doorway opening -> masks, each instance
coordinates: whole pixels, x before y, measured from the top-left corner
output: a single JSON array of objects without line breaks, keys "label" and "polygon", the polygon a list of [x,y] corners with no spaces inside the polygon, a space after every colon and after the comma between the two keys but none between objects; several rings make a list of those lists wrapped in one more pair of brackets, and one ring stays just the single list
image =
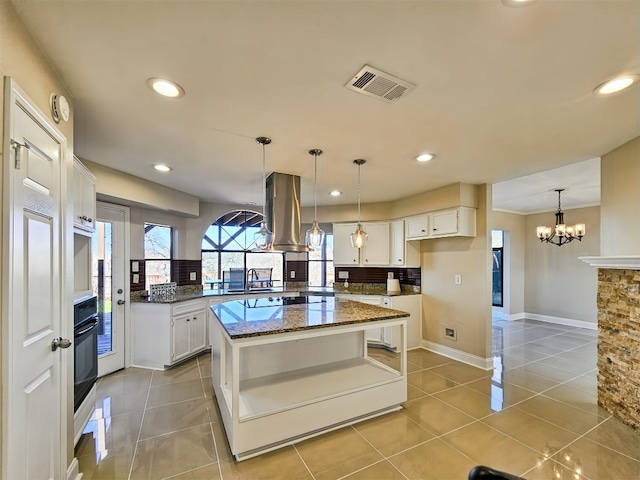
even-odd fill
[{"label": "doorway opening", "polygon": [[504,253],[504,232],[501,230],[492,230],[492,306],[497,307],[503,307],[503,289],[504,269],[503,265]]}]

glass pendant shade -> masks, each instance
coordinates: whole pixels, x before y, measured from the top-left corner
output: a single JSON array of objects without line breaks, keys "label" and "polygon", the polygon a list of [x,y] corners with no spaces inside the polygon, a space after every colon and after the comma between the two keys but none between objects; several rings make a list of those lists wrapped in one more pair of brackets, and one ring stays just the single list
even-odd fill
[{"label": "glass pendant shade", "polygon": [[360,175],[360,169],[363,164],[367,161],[363,159],[357,159],[352,162],[358,166],[358,179],[357,202],[358,200],[357,209],[357,218],[358,218],[356,230],[350,235],[352,247],[360,249],[366,246],[368,235],[363,229],[360,220],[360,210],[361,206],[360,191],[361,182]]},{"label": "glass pendant shade", "polygon": [[308,153],[314,156],[314,220],[310,229],[306,231],[305,238],[305,245],[312,250],[320,250],[324,243],[325,237],[325,233],[319,226],[317,220],[317,157],[324,152],[320,149],[310,149]]},{"label": "glass pendant shade", "polygon": [[[274,235],[268,228],[266,222],[266,216],[265,207],[263,207],[263,221],[261,222],[259,231],[254,236],[254,242],[257,250],[261,250],[262,251],[272,249]],[[263,173],[262,184],[263,190],[262,201],[266,203],[266,168],[265,145],[271,144],[271,139],[267,137],[257,137],[256,142],[262,145],[262,163]]]},{"label": "glass pendant shade", "polygon": [[318,250],[322,248],[324,242],[325,236],[325,232],[319,227],[318,222],[314,220],[311,228],[306,231],[305,239],[305,243],[307,247],[314,250]]},{"label": "glass pendant shade", "polygon": [[273,247],[273,234],[268,228],[265,221],[261,222],[259,231],[254,235],[254,242],[257,249],[262,250],[267,250]]},{"label": "glass pendant shade", "polygon": [[368,234],[363,230],[361,225],[362,224],[358,223],[355,232],[352,233],[350,237],[352,246],[359,249],[365,247],[368,238]]}]

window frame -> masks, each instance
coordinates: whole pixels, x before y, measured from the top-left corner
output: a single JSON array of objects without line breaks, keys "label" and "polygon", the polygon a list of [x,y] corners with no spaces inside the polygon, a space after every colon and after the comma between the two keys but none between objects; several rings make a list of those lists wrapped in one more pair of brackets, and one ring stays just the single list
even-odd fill
[{"label": "window frame", "polygon": [[[152,222],[144,222],[143,227],[143,251],[145,267],[145,287],[148,291],[151,285],[149,282],[149,273],[151,269],[147,267],[152,264],[163,262],[168,263],[168,278],[167,282],[172,282],[172,264],[174,257],[174,238],[175,230],[173,226]],[[146,240],[147,234],[156,227],[167,228],[169,229],[169,250],[168,257],[164,258],[147,258]],[[149,226],[151,229],[147,230]]]}]

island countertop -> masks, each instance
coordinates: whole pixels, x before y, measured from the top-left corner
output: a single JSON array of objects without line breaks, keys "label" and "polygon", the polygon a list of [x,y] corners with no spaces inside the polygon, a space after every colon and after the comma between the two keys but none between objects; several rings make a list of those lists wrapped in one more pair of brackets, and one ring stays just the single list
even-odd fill
[{"label": "island countertop", "polygon": [[408,317],[408,313],[401,311],[328,296],[306,296],[308,297],[278,298],[263,298],[236,300],[211,306],[211,309],[229,336],[233,339],[291,332],[381,320]]}]

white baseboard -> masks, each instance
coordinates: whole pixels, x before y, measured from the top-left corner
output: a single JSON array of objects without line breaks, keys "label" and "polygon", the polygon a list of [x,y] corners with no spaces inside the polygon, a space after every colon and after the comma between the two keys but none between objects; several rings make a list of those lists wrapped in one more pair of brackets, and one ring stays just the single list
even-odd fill
[{"label": "white baseboard", "polygon": [[527,317],[526,316],[525,312],[521,312],[519,313],[504,315],[503,316],[506,320],[511,321],[523,320]]},{"label": "white baseboard", "polygon": [[81,480],[83,476],[83,474],[79,472],[79,464],[77,458],[74,457],[71,463],[68,468],[67,475],[67,480]]},{"label": "white baseboard", "polygon": [[550,316],[531,313],[524,313],[525,317],[528,319],[540,321],[554,324],[558,324],[568,326],[583,328],[591,330],[597,330],[598,328],[597,322],[589,322],[581,320],[568,319],[568,318]]},{"label": "white baseboard", "polygon": [[422,342],[422,348],[444,356],[484,370],[492,370],[494,366],[493,363],[493,357],[488,358],[484,358],[471,354],[443,345],[424,340]]}]

